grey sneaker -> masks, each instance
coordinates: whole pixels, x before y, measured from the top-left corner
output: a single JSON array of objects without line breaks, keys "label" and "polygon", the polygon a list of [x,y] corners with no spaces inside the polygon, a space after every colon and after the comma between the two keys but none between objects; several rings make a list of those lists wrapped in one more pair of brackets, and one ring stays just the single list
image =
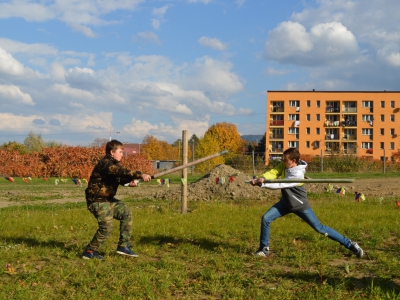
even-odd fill
[{"label": "grey sneaker", "polygon": [[270,254],[269,247],[264,247],[262,248],[261,248],[253,254],[256,256],[259,256],[266,257]]},{"label": "grey sneaker", "polygon": [[351,243],[351,247],[350,245],[349,250],[353,252],[358,258],[361,258],[363,255],[363,250],[357,243],[352,241]]}]

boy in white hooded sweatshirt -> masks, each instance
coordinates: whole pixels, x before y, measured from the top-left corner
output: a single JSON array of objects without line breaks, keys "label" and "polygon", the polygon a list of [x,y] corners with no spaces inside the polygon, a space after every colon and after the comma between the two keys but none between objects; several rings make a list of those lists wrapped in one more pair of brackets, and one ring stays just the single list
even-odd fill
[{"label": "boy in white hooded sweatshirt", "polygon": [[306,191],[303,183],[264,183],[264,180],[270,180],[279,178],[292,179],[304,179],[305,170],[307,166],[306,162],[300,159],[300,154],[297,148],[289,148],[283,152],[283,161],[279,165],[263,174],[257,179],[251,181],[251,185],[257,185],[263,188],[276,189],[281,189],[282,198],[274,205],[262,216],[261,223],[260,246],[254,255],[261,256],[268,256],[270,252],[269,248],[270,226],[271,222],[278,218],[286,215],[290,213],[296,214],[316,231],[339,243],[354,253],[360,259],[363,255],[363,251],[359,245],[330,228],[321,224],[315,215],[309,204]]}]

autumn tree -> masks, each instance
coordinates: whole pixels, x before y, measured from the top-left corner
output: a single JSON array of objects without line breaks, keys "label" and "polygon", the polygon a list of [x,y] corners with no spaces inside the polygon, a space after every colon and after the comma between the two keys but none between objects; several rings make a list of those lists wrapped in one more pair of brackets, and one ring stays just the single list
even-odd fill
[{"label": "autumn tree", "polygon": [[24,142],[25,147],[27,148],[29,152],[41,152],[43,148],[47,147],[46,146],[46,143],[43,138],[41,134],[36,135],[31,131],[25,139]]},{"label": "autumn tree", "polygon": [[229,151],[225,157],[229,159],[233,157],[238,153],[243,151],[246,146],[245,141],[241,137],[237,130],[237,126],[231,123],[223,122],[221,123],[217,123],[213,125],[209,128],[205,134],[205,136],[210,135],[218,142],[219,148],[216,152],[223,150],[227,150]]},{"label": "autumn tree", "polygon": [[15,141],[12,142],[4,143],[0,146],[1,151],[2,150],[10,151],[11,152],[16,151],[21,154],[24,154],[29,152],[29,151],[24,144],[19,143]]},{"label": "autumn tree", "polygon": [[93,147],[100,147],[104,144],[105,144],[110,140],[106,138],[96,138],[93,140],[94,141],[90,143],[90,147],[92,148]]},{"label": "autumn tree", "polygon": [[[218,140],[210,133],[206,133],[198,142],[196,148],[196,155],[199,157],[205,157],[216,153],[220,151],[220,145]],[[216,166],[220,164],[225,164],[225,156],[219,156],[205,162],[200,163],[196,165],[196,170],[199,172],[204,172],[209,171]]]},{"label": "autumn tree", "polygon": [[154,136],[146,135],[143,140],[142,153],[146,159],[151,160],[179,160],[179,151],[181,147],[179,143],[177,147],[166,142],[157,140]]}]

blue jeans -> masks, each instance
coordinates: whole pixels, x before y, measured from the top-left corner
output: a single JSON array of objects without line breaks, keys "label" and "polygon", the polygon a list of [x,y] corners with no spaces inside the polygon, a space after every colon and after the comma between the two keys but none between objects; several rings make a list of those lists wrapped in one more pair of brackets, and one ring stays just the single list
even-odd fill
[{"label": "blue jeans", "polygon": [[284,206],[280,200],[268,210],[263,216],[261,220],[260,248],[261,249],[269,246],[270,230],[270,226],[271,222],[278,218],[286,215],[290,213],[294,213],[309,225],[317,232],[339,243],[345,247],[349,248],[351,244],[351,240],[350,240],[331,228],[321,224],[314,213],[311,208],[299,211],[292,211]]}]

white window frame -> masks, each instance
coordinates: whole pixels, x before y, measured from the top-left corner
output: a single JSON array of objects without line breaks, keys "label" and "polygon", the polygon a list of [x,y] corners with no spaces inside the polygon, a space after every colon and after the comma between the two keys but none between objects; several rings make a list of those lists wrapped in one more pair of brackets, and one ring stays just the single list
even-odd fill
[{"label": "white window frame", "polygon": [[361,148],[364,149],[373,149],[373,142],[362,142],[361,144]]},{"label": "white window frame", "polygon": [[373,101],[362,101],[362,107],[365,108],[372,108],[373,106]]},{"label": "white window frame", "polygon": [[362,128],[362,135],[373,135],[373,129],[371,128]]},{"label": "white window frame", "polygon": [[362,115],[362,121],[364,121],[368,122],[373,121],[373,115]]},{"label": "white window frame", "polygon": [[289,107],[300,107],[300,101],[298,100],[289,100]]}]

